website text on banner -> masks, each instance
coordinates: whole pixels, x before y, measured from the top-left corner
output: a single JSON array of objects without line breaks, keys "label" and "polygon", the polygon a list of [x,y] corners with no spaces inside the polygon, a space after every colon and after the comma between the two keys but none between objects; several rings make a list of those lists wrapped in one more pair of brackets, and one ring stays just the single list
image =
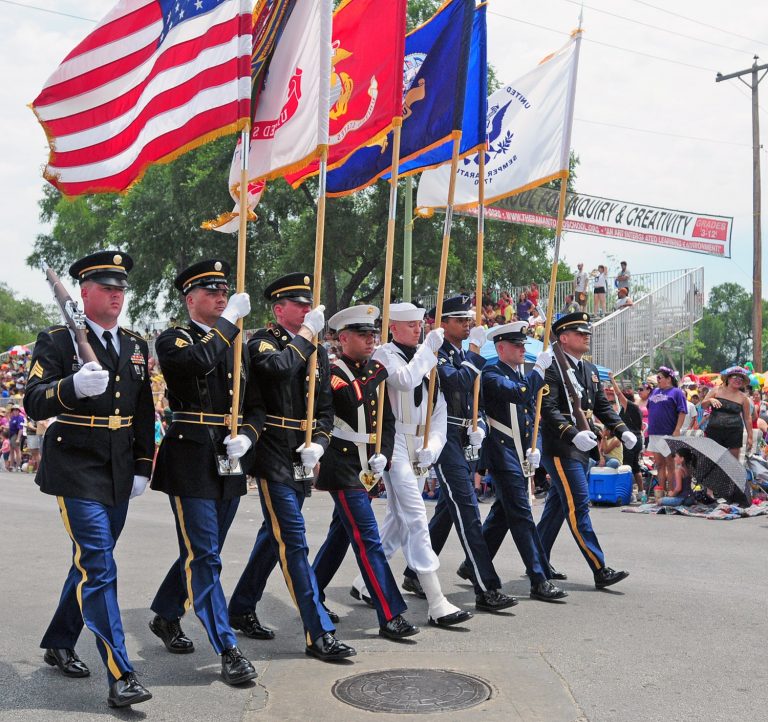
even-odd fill
[{"label": "website text on banner", "polygon": [[[733,217],[681,211],[582,194],[568,193],[564,230],[588,234],[730,258]],[[538,188],[497,201],[486,210],[486,218],[513,223],[555,228],[558,203],[558,192],[547,188]]]}]

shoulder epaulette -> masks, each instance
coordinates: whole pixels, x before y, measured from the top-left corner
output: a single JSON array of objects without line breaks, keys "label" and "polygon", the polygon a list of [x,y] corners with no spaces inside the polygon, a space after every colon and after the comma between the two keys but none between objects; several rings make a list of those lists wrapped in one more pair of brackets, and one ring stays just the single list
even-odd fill
[{"label": "shoulder epaulette", "polygon": [[46,333],[51,334],[55,333],[60,331],[67,330],[67,326],[63,325],[56,325],[46,329]]},{"label": "shoulder epaulette", "polygon": [[140,340],[145,340],[144,337],[137,333],[128,329],[121,327],[121,330],[127,334],[136,338]]}]

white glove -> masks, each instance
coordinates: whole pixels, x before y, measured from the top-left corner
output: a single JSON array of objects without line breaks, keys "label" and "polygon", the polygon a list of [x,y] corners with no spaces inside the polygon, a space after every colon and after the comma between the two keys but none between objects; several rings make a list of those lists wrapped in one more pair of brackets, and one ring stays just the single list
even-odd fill
[{"label": "white glove", "polygon": [[577,433],[577,434],[573,439],[573,443],[580,451],[585,452],[589,451],[597,446],[597,436],[590,430],[584,430]]},{"label": "white glove", "polygon": [[429,332],[426,337],[424,343],[432,352],[436,354],[442,346],[444,342],[444,328],[437,328]]},{"label": "white glove", "polygon": [[234,325],[239,319],[248,315],[251,310],[250,298],[248,293],[234,293],[229,299],[226,307],[221,316]]},{"label": "white glove", "polygon": [[368,461],[369,468],[376,476],[380,476],[385,469],[387,462],[387,458],[382,454],[373,454]]},{"label": "white glove", "polygon": [[481,446],[484,439],[486,435],[484,429],[478,425],[477,431],[469,429],[468,436],[468,441],[471,446]]},{"label": "white glove", "polygon": [[109,381],[109,372],[103,369],[98,362],[88,362],[81,367],[74,375],[73,379],[76,396],[80,399],[87,397],[95,397],[101,395],[106,391]]},{"label": "white glove", "polygon": [[477,346],[478,348],[482,348],[486,342],[487,336],[486,337],[487,331],[483,326],[475,326],[470,330],[468,340],[469,344]]},{"label": "white glove", "polygon": [[434,452],[428,447],[420,449],[417,453],[417,457],[418,461],[420,467],[424,468],[428,468],[434,464],[436,460],[436,456]]},{"label": "white glove", "polygon": [[303,466],[311,469],[318,463],[324,452],[322,446],[312,441],[307,448],[305,444],[303,444],[295,450],[300,454]]},{"label": "white glove", "polygon": [[541,351],[537,356],[535,363],[535,365],[540,367],[541,369],[546,370],[552,363],[553,358],[553,354],[551,350],[547,350],[545,351]]},{"label": "white glove", "polygon": [[138,496],[142,495],[145,491],[149,481],[149,478],[145,476],[135,475],[133,480],[133,484],[130,496],[131,499]]},{"label": "white glove", "polygon": [[243,434],[239,434],[234,437],[229,436],[223,441],[227,449],[227,454],[230,459],[239,459],[246,454],[252,445],[251,439],[247,436]]},{"label": "white glove", "polygon": [[539,449],[528,449],[526,453],[526,458],[530,465],[532,470],[536,470],[540,466],[541,458],[541,453]]},{"label": "white glove", "polygon": [[631,449],[634,448],[637,442],[637,438],[635,434],[630,431],[624,431],[621,437],[622,442],[627,449]]},{"label": "white glove", "polygon": [[315,308],[310,310],[305,316],[302,325],[309,329],[313,336],[317,336],[325,327],[325,318],[324,314],[325,306],[321,304]]}]

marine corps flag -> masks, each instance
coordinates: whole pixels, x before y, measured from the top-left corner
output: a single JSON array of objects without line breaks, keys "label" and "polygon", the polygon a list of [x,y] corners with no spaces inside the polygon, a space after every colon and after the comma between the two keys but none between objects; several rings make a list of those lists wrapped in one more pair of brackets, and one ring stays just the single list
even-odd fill
[{"label": "marine corps flag", "polygon": [[[406,36],[403,74],[401,162],[411,159],[450,140],[454,132],[461,129],[470,41],[475,4],[474,0],[447,0],[433,17]],[[392,162],[391,134],[356,151],[340,166],[328,173],[327,187],[329,196],[344,196],[366,187],[390,171]]]},{"label": "marine corps flag", "polygon": [[[328,168],[333,168],[339,165],[361,146],[381,140],[391,129],[393,119],[401,115],[403,78],[402,69],[405,39],[406,0],[345,0],[336,11],[333,18],[331,97]],[[308,177],[317,173],[318,166],[316,162],[295,173],[284,176],[287,182],[295,188]]]}]

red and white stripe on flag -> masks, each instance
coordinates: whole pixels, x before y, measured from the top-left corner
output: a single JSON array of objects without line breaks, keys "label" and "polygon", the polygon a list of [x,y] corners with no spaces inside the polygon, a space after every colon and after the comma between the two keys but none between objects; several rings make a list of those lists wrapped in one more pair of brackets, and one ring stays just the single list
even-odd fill
[{"label": "red and white stripe on flag", "polygon": [[250,115],[250,64],[252,45],[252,0],[120,0],[95,28],[62,62],[31,106],[45,130],[50,146],[50,157],[43,175],[65,195],[124,191],[140,179],[150,164],[168,161],[215,138],[244,128]]}]

